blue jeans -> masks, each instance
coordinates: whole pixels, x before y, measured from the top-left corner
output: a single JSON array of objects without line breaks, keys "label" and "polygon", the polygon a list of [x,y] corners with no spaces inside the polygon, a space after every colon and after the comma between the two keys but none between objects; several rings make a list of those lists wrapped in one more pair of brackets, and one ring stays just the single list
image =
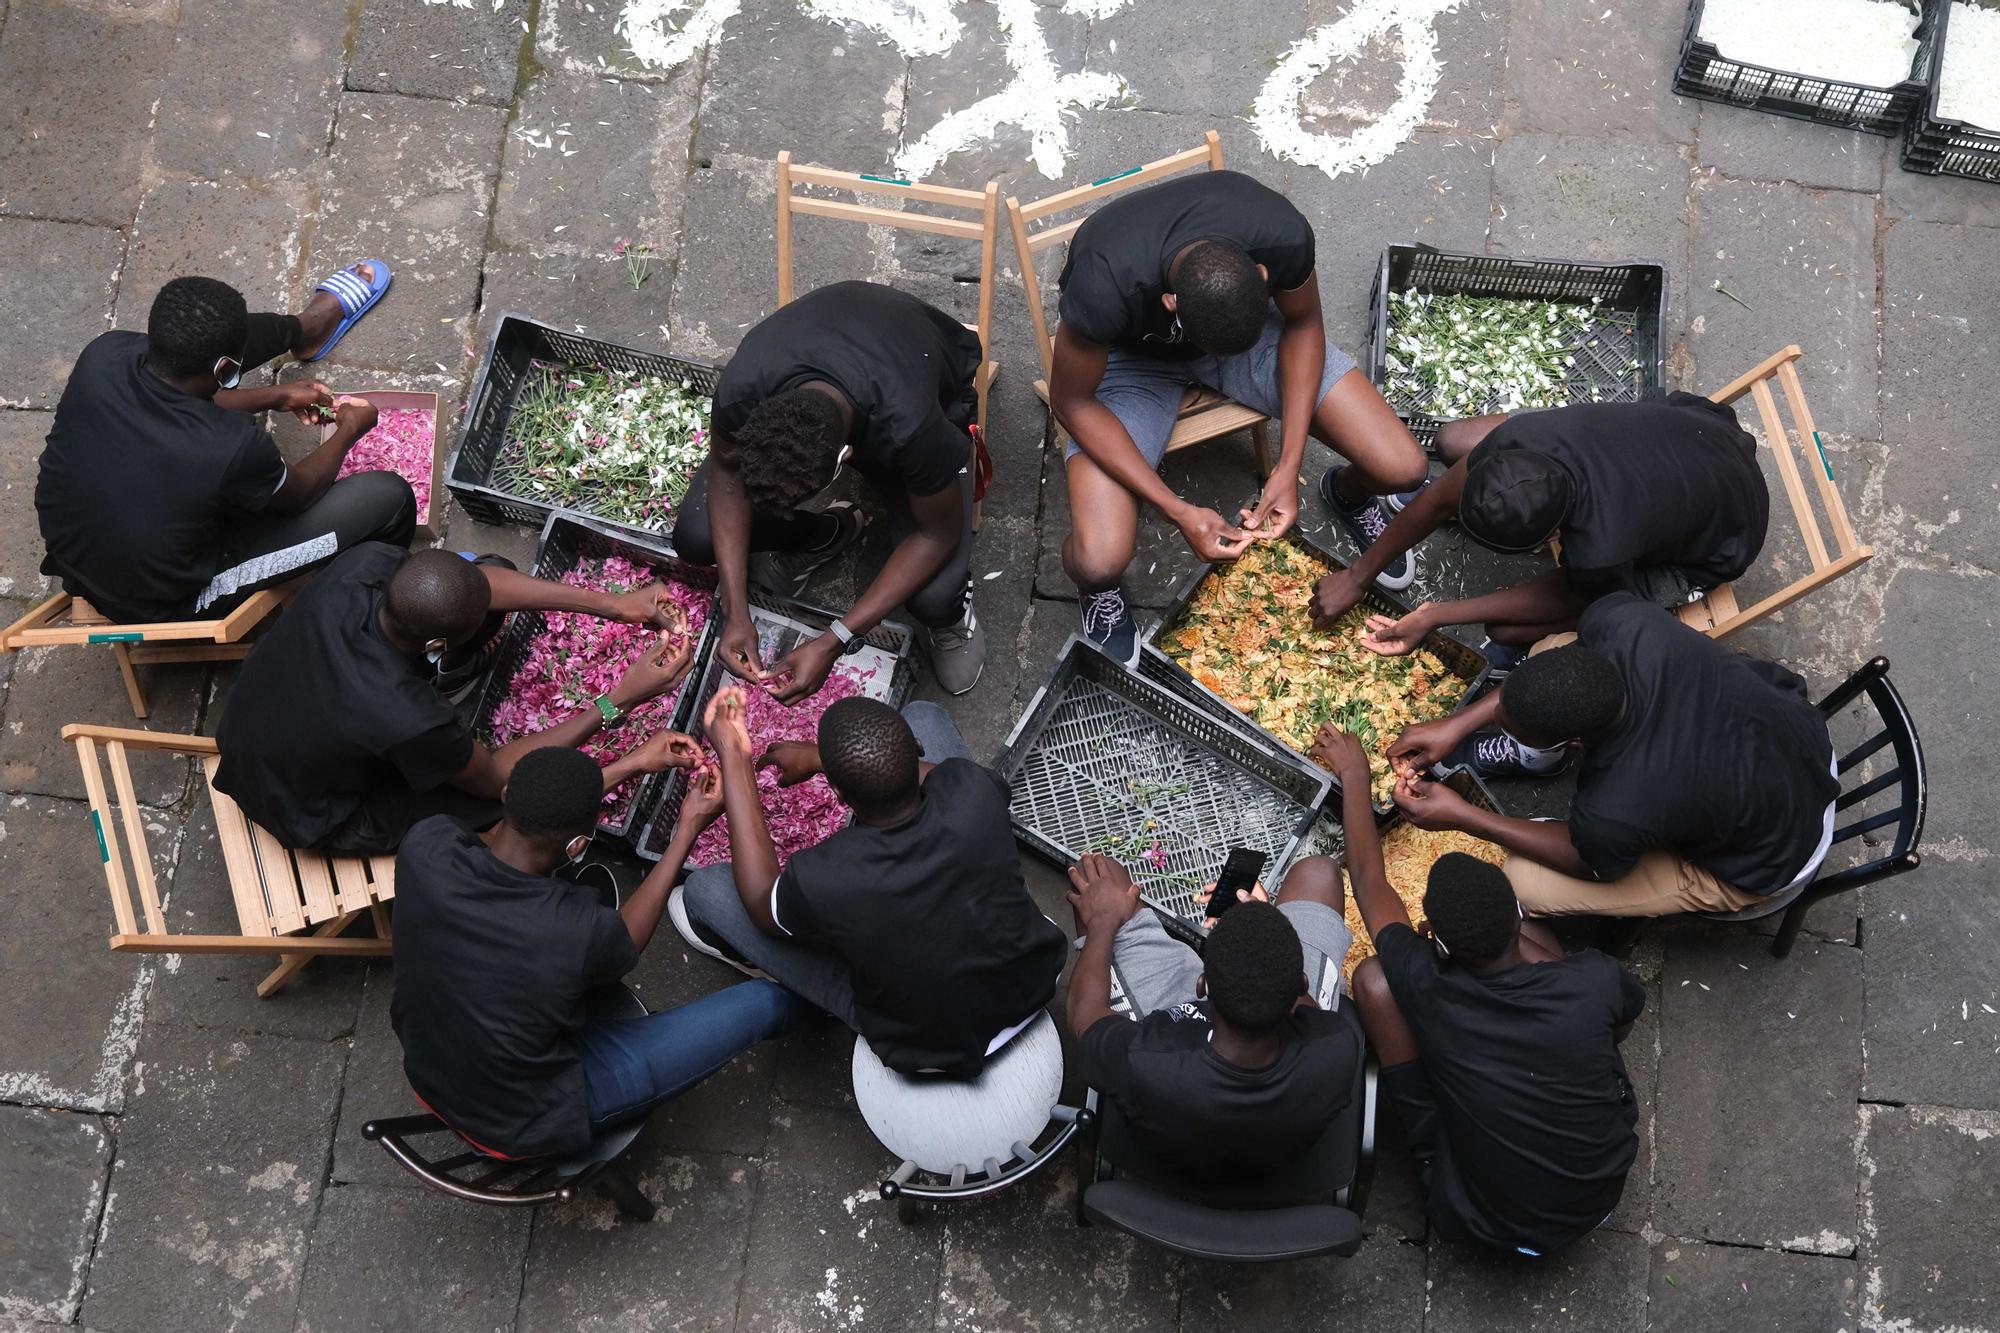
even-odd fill
[{"label": "blue jeans", "polygon": [[741,983],[669,1010],[642,1017],[588,1021],[580,1034],[592,1134],[615,1124],[641,1117],[699,1082],[760,1041],[785,1034],[795,1028],[808,1010],[786,990],[766,980]]}]

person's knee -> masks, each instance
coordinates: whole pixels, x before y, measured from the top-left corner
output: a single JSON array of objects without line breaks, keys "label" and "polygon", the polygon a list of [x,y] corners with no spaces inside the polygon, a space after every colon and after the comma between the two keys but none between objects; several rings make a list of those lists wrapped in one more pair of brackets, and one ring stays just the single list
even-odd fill
[{"label": "person's knee", "polygon": [[754,1019],[754,1027],[766,1037],[776,1035],[790,1028],[797,1019],[800,1003],[792,993],[776,983],[763,978],[740,984],[754,992],[746,997]]},{"label": "person's knee", "polygon": [[703,867],[691,873],[682,887],[683,903],[689,916],[698,921],[711,924],[727,918],[732,907],[741,912],[740,899],[729,866]]},{"label": "person's knee", "polygon": [[1380,460],[1372,464],[1369,469],[1390,492],[1403,492],[1417,489],[1427,480],[1429,473],[1428,461],[1421,446],[1405,431],[1402,438],[1393,442]]},{"label": "person's knee", "polygon": [[1339,911],[1344,910],[1344,896],[1343,879],[1337,862],[1331,857],[1321,855],[1304,858],[1295,863],[1285,876],[1277,896],[1283,902],[1319,902]]},{"label": "person's knee", "polygon": [[1113,586],[1120,582],[1136,551],[1136,534],[1122,531],[1113,525],[1099,526],[1073,518],[1073,526],[1063,546],[1063,560],[1066,570],[1081,590],[1093,591]]},{"label": "person's knee", "polygon": [[1383,1014],[1396,1012],[1396,1006],[1384,969],[1378,956],[1369,956],[1358,965],[1350,981],[1351,994],[1363,1014]]},{"label": "person's knee", "polygon": [[354,517],[352,528],[353,541],[382,540],[405,546],[414,537],[417,520],[417,507],[413,488],[407,479],[390,470],[367,470],[342,479],[343,493]]}]

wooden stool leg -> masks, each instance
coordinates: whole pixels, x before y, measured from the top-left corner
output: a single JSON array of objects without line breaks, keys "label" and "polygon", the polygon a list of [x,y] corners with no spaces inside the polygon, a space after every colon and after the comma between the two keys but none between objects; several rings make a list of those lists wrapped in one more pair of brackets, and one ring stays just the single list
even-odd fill
[{"label": "wooden stool leg", "polygon": [[133,713],[136,718],[144,720],[150,716],[147,697],[138,680],[129,647],[122,642],[111,645],[125,686]]},{"label": "wooden stool leg", "polygon": [[1257,472],[1260,479],[1268,478],[1272,469],[1269,450],[1268,421],[1262,421],[1251,427],[1251,434],[1256,460]]},{"label": "wooden stool leg", "polygon": [[[284,955],[279,965],[260,982],[256,989],[259,998],[268,998],[283,986],[317,955],[301,952]],[[359,917],[359,911],[349,911],[324,923],[312,933],[319,937],[333,936],[341,933]]]}]

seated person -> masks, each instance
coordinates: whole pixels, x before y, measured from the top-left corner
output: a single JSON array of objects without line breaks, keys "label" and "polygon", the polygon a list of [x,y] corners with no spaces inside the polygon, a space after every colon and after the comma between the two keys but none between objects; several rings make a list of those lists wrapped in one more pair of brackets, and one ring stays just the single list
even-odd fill
[{"label": "seated person", "polygon": [[[1452,717],[1410,727],[1388,750],[1399,777],[1395,803],[1419,827],[1460,829],[1507,848],[1506,875],[1530,913],[1645,917],[1681,912],[1735,913],[1811,881],[1830,849],[1839,784],[1830,732],[1800,677],[1780,666],[1734,653],[1632,593],[1617,593],[1594,602],[1584,613],[1576,642],[1536,650],[1499,688]],[[1523,776],[1545,771],[1571,742],[1582,745],[1583,761],[1569,818],[1561,822],[1535,822],[1480,810],[1422,774],[1439,762],[1467,762],[1483,776]]]},{"label": "seated person", "polygon": [[[1274,907],[1260,888],[1238,892],[1239,903],[1214,920],[1202,954],[1169,936],[1152,911],[1141,906],[1129,872],[1107,857],[1090,853],[1068,872],[1075,888],[1070,897],[1084,941],[1067,996],[1070,1027],[1079,1042],[1083,1080],[1117,1105],[1139,1146],[1190,1179],[1234,1182],[1269,1176],[1296,1165],[1348,1105],[1363,1052],[1358,1032],[1331,1012],[1340,1002],[1340,968],[1353,940],[1343,918],[1339,870],[1324,856],[1299,861],[1286,875]],[[1111,1010],[1113,968],[1139,1022]]]},{"label": "seated person", "polygon": [[[1135,552],[1141,503],[1149,504],[1177,526],[1198,558],[1211,562],[1239,556],[1252,538],[1282,536],[1297,519],[1299,474],[1308,432],[1352,462],[1322,476],[1319,490],[1334,516],[1364,544],[1388,522],[1374,497],[1418,486],[1427,472],[1423,450],[1362,371],[1324,335],[1312,225],[1285,197],[1240,172],[1213,171],[1168,180],[1116,198],[1084,220],[1071,241],[1063,272],[1048,396],[1051,410],[1072,438],[1065,453],[1072,526],[1061,551],[1065,570],[1080,591],[1083,632],[1119,661],[1137,660],[1137,632],[1120,581]],[[1257,505],[1240,513],[1241,525],[1175,494],[1158,473],[1185,396],[1195,385],[1214,390],[1280,422],[1280,451]],[[1415,577],[1408,564],[1383,581],[1400,589]]]},{"label": "seated person", "polygon": [[[647,1017],[593,1018],[586,1011],[589,992],[616,984],[636,963],[652,937],[688,846],[721,806],[716,783],[696,784],[683,806],[670,850],[620,908],[607,907],[590,888],[554,874],[586,849],[597,823],[602,787],[596,762],[574,749],[551,745],[526,756],[506,781],[503,820],[482,835],[446,815],[429,816],[411,829],[397,855],[392,1020],[410,1084],[427,1107],[476,1146],[512,1158],[572,1152],[610,1126],[637,1118],[691,1087],[752,1046],[795,1027],[803,1006],[771,982],[746,982]],[[639,761],[651,771],[691,760],[698,752],[688,737],[664,731],[642,745]]]},{"label": "seated person", "polygon": [[[862,1035],[887,1068],[968,1078],[1047,1006],[1069,950],[1063,932],[1036,908],[1023,879],[1009,821],[1007,785],[997,774],[971,761],[950,718],[933,703],[912,703],[900,714],[882,702],[859,697],[837,700],[820,718],[817,745],[782,743],[756,758],[744,723],[742,690],[733,686],[717,693],[704,716],[707,739],[719,757],[733,861],[695,870],[669,909],[691,947],[757,975],[767,975]],[[790,784],[821,772],[854,814],[853,824],[780,866],[759,800],[755,772],[766,764]]]},{"label": "seated person", "polygon": [[1440,453],[1451,463],[1446,472],[1417,493],[1351,568],[1324,576],[1316,587],[1313,618],[1327,624],[1359,603],[1371,579],[1446,521],[1456,517],[1471,538],[1499,552],[1526,552],[1560,536],[1557,570],[1541,578],[1483,596],[1419,606],[1402,618],[1371,617],[1369,646],[1388,655],[1412,652],[1429,631],[1445,625],[1485,623],[1496,667],[1511,668],[1539,638],[1576,628],[1577,617],[1593,598],[1627,589],[1670,608],[1743,575],[1760,553],[1768,526],[1769,498],[1752,437],[1740,427],[1733,409],[1696,394],[1674,393],[1662,400],[1616,404],[1590,404],[1447,423],[1438,435]]},{"label": "seated person", "polygon": [[[342,307],[324,284],[299,315],[247,313],[244,297],[223,282],[185,276],[165,284],[152,303],[146,334],[119,330],[100,334],[81,353],[60,399],[40,462],[35,498],[46,554],[41,569],[116,622],[156,622],[219,615],[254,591],[288,581],[364,541],[407,546],[415,531],[416,507],[409,483],[391,471],[368,471],[334,480],[351,447],[376,424],[376,409],[356,398],[338,404],[331,437],[289,468],[256,414],[283,409],[311,422],[334,402],[325,386],[311,379],[263,387],[237,387],[241,375],[285,353],[310,359],[342,320]],[[367,282],[374,270],[366,263],[354,267]]]},{"label": "seated person", "polygon": [[[712,450],[682,501],[672,541],[682,557],[718,565],[724,625],[719,645],[726,668],[748,682],[769,682],[778,698],[789,703],[816,693],[848,641],[869,631],[901,604],[930,631],[933,664],[941,685],[953,695],[971,691],[984,667],[983,635],[973,611],[969,568],[972,540],[975,379],[983,359],[979,337],[945,312],[886,286],[850,280],[820,288],[784,306],[750,330],[722,371],[714,396]],[[844,501],[812,514],[798,506],[829,486],[848,457],[887,506],[891,555],[848,613],[774,663],[762,664],[746,600],[749,552],[786,552],[792,577],[783,591],[796,594],[810,576],[860,536],[860,513]]]},{"label": "seated person", "polygon": [[[687,643],[642,655],[612,690],[544,732],[522,736],[495,751],[478,742],[434,681],[435,660],[493,637],[498,613],[515,610],[566,610],[637,623],[674,624],[672,608],[658,585],[619,596],[522,576],[500,560],[479,565],[445,550],[410,551],[369,542],[342,555],[300,593],[248,656],[229,693],[216,734],[221,760],[213,783],[288,847],[354,856],[393,852],[410,826],[431,814],[453,813],[479,829],[497,820],[507,775],[524,754],[548,746],[572,747],[642,703],[674,689],[690,667]],[[603,791],[639,771],[628,757],[604,768]]]},{"label": "seated person", "polygon": [[1429,1218],[1444,1235],[1534,1257],[1552,1254],[1600,1226],[1616,1207],[1638,1149],[1636,1099],[1617,1047],[1646,1003],[1643,988],[1610,958],[1592,949],[1568,956],[1545,926],[1526,922],[1501,870],[1463,853],[1447,853],[1432,866],[1423,905],[1429,926],[1419,935],[1387,877],[1369,798],[1368,757],[1358,738],[1324,727],[1314,750],[1342,778],[1342,819],[1355,901],[1377,952],[1354,972],[1353,997],[1380,1070],[1381,1087],[1402,1118],[1427,1189]]}]

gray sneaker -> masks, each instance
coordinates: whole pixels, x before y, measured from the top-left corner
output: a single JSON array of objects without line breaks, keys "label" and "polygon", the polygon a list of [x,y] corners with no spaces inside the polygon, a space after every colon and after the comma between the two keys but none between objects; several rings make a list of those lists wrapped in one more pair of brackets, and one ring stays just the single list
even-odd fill
[{"label": "gray sneaker", "polygon": [[931,629],[930,634],[933,668],[941,686],[952,695],[964,695],[974,688],[983,671],[985,652],[983,630],[977,619],[972,600],[968,596],[962,619],[953,625]]},{"label": "gray sneaker", "polygon": [[752,581],[769,590],[790,597],[800,597],[817,571],[841,556],[860,539],[866,527],[866,516],[850,501],[835,501],[822,511],[836,519],[839,528],[826,545],[812,550],[793,552],[757,552],[752,554],[749,565],[749,575]]}]

